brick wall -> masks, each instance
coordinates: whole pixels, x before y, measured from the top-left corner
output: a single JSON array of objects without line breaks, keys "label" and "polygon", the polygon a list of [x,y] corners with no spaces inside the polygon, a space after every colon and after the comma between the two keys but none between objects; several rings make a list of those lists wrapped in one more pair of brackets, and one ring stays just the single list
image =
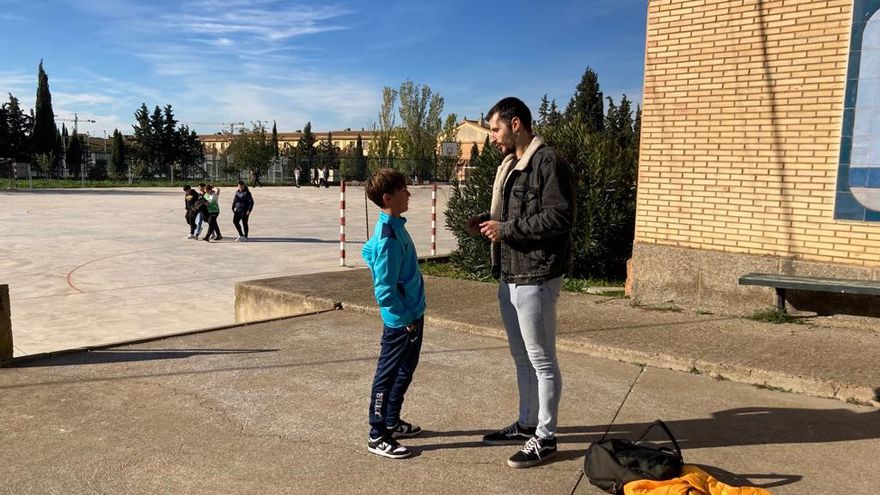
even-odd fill
[{"label": "brick wall", "polygon": [[653,0],[649,3],[637,214],[636,243],[644,243],[870,267],[880,265],[880,224],[834,220],[833,213],[853,0],[812,1],[808,0]]}]

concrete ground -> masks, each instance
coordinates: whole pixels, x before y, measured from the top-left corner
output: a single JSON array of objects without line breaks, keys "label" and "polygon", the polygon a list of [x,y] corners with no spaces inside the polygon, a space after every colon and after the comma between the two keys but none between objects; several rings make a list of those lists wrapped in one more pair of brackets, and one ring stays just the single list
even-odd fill
[{"label": "concrete ground", "polygon": [[[527,470],[509,469],[505,461],[516,448],[481,446],[480,435],[515,420],[516,396],[513,366],[505,340],[463,333],[430,323],[426,328],[422,358],[404,408],[404,417],[425,427],[425,433],[406,442],[416,452],[413,459],[394,461],[370,455],[365,449],[367,396],[378,352],[379,325],[375,316],[344,310],[143,343],[20,362],[16,367],[0,370],[0,409],[3,419],[0,459],[0,494],[97,493],[215,493],[372,494],[435,493],[490,494],[533,493],[570,494],[577,483],[586,446],[608,432],[609,437],[636,437],[651,420],[663,418],[680,440],[686,462],[702,465],[729,483],[762,485],[777,494],[869,494],[880,484],[875,460],[880,456],[880,412],[874,408],[768,390],[729,381],[613,361],[565,351],[559,353],[565,382],[560,414],[559,456],[547,464]],[[583,479],[574,494],[602,494]]]},{"label": "concrete ground", "polygon": [[[188,228],[184,221],[183,192],[177,188],[133,188],[0,191],[0,233],[0,284],[10,285],[15,356],[146,337],[233,323],[234,283],[244,280],[339,270],[339,188],[262,187],[252,189],[256,204],[250,223],[250,243],[234,243],[237,234],[232,223],[231,204],[234,188],[221,188],[219,225],[224,239],[216,244],[187,240]],[[365,212],[362,187],[347,188],[347,266],[363,266],[359,251],[367,235],[365,215],[373,227],[378,209],[371,203]],[[408,227],[421,256],[429,254],[431,194],[428,186],[413,186]],[[443,228],[448,187],[441,187],[438,196],[438,252],[447,254],[455,245],[454,236]]]}]

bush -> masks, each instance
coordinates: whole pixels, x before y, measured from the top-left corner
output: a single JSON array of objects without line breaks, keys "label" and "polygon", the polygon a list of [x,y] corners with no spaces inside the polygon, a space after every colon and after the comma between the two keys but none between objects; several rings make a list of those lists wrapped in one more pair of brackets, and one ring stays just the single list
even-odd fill
[{"label": "bush", "polygon": [[573,253],[571,275],[580,278],[626,279],[626,261],[631,256],[634,236],[637,165],[637,153],[634,147],[621,147],[612,135],[605,133],[590,133],[583,122],[572,119],[555,126],[544,126],[538,130],[547,143],[555,149],[560,160],[570,165],[576,179],[577,195],[577,218],[572,234]]},{"label": "bush", "polygon": [[477,278],[483,278],[491,274],[490,243],[482,236],[475,236],[466,231],[466,221],[472,216],[490,211],[492,190],[495,172],[503,157],[495,147],[490,145],[488,137],[481,153],[474,145],[467,181],[462,184],[457,180],[452,180],[452,192],[447,206],[446,217],[446,225],[454,234],[458,241],[458,246],[450,255],[450,259],[455,266],[472,274]]}]

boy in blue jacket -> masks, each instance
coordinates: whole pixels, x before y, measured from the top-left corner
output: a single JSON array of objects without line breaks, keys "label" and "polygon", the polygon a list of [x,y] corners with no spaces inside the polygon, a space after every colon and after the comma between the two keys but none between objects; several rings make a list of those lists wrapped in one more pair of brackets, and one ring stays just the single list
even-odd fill
[{"label": "boy in blue jacket", "polygon": [[379,169],[366,183],[366,194],[381,210],[373,235],[363,247],[362,255],[372,274],[374,290],[383,323],[380,353],[371,392],[369,415],[370,432],[367,449],[372,453],[394,459],[409,457],[411,452],[397,442],[396,438],[415,436],[421,432],[421,428],[402,420],[400,414],[404,397],[418,362],[422,342],[425,304],[424,286],[413,242],[405,228],[406,219],[401,216],[408,208],[409,193],[404,175],[394,169]]}]

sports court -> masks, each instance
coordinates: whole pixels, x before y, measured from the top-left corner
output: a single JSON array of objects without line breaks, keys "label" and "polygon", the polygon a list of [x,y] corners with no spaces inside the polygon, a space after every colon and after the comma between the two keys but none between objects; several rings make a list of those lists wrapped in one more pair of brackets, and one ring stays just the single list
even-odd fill
[{"label": "sports court", "polygon": [[[321,188],[308,187],[252,187],[256,204],[250,220],[250,241],[237,243],[231,208],[235,187],[221,187],[219,223],[224,240],[210,243],[185,239],[189,231],[184,219],[183,192],[180,188],[133,188],[0,191],[0,233],[0,284],[10,285],[15,356],[142,338],[234,323],[234,285],[238,281],[345,269],[340,266],[339,221],[339,187]],[[379,209],[370,203],[365,206],[363,188],[348,186],[346,193],[346,266],[363,267],[359,251],[367,235],[367,222],[372,229]],[[407,225],[420,255],[429,255],[431,230],[431,186],[410,186],[411,196]],[[447,254],[455,245],[455,237],[442,226],[450,187],[440,186],[437,196],[437,254]]]}]

